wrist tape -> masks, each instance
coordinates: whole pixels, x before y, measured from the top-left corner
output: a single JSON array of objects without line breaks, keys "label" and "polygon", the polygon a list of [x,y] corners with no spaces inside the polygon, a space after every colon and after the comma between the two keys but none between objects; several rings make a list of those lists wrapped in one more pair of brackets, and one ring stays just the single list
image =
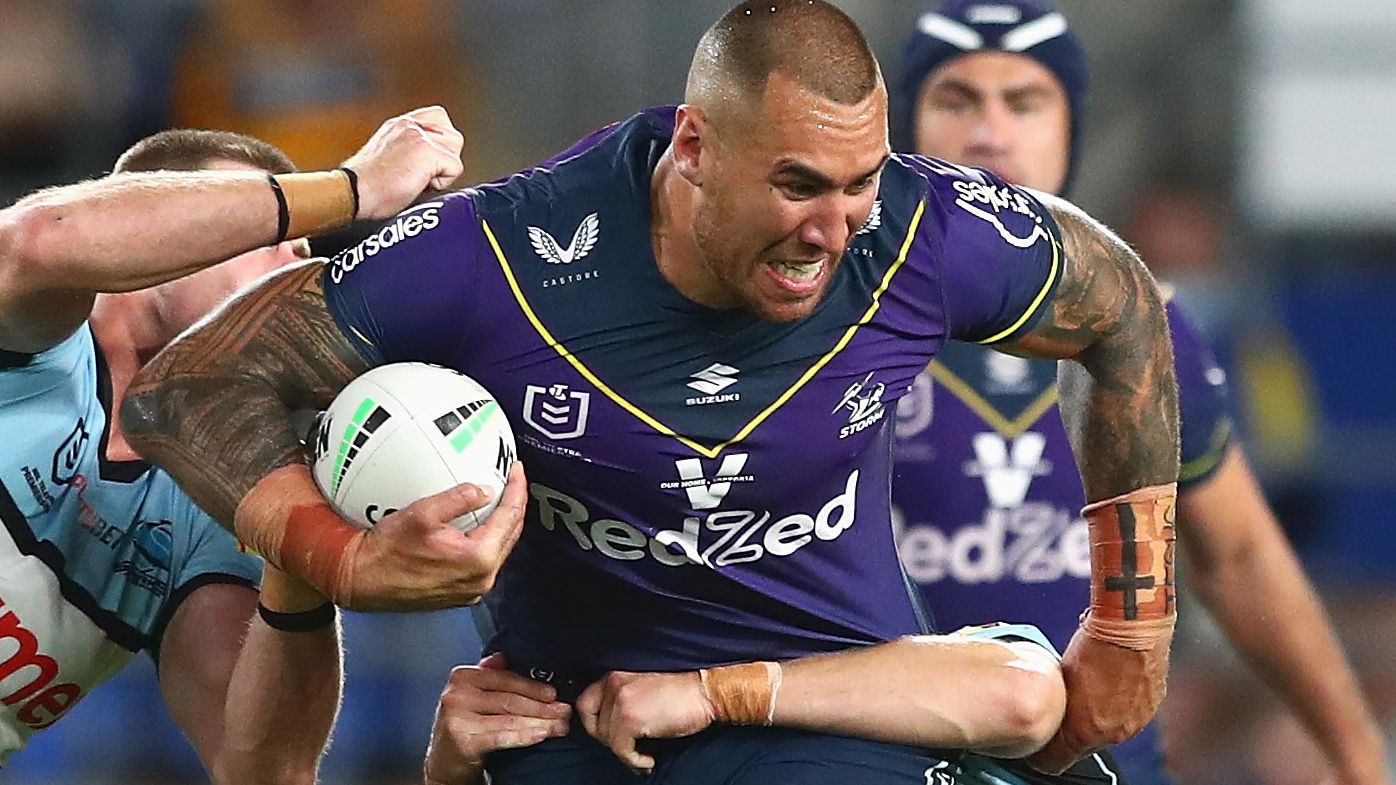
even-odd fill
[{"label": "wrist tape", "polygon": [[699,675],[705,693],[713,709],[713,719],[718,722],[733,725],[760,725],[769,726],[773,724],[777,698],[783,679],[783,672],[778,662],[755,662],[700,670]]},{"label": "wrist tape", "polygon": [[304,580],[339,606],[352,603],[352,581],[356,555],[367,532],[343,520],[321,496],[305,464],[294,463],[277,469],[258,482],[237,507],[234,519],[235,532],[240,540],[274,566]]},{"label": "wrist tape", "polygon": [[1175,514],[1176,484],[1169,483],[1140,489],[1086,506],[1082,511],[1088,523],[1091,551],[1091,579],[1090,606],[1082,621],[1083,631],[1098,639],[1136,650],[1149,650],[1159,641],[1169,639],[1176,617],[1176,603],[1174,582]]},{"label": "wrist tape", "polygon": [[268,175],[269,183],[278,202],[278,243],[284,240],[317,235],[350,224],[356,216],[358,199],[357,178],[349,176],[347,168],[332,171]]}]

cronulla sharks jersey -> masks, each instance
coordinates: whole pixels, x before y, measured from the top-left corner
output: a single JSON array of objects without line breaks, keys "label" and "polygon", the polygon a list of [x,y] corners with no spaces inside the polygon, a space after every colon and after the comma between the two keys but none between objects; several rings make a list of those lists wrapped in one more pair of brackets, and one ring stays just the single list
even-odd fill
[{"label": "cronulla sharks jersey", "polygon": [[141,462],[112,462],[105,459],[111,398],[110,380],[89,328],[85,325],[58,346],[33,356],[6,355],[0,380],[0,510],[5,530],[0,536],[0,762],[34,732],[53,723],[94,686],[115,674],[139,649],[156,647],[163,626],[181,599],[197,586],[213,582],[254,582],[260,574],[260,560],[239,552],[235,540],[187,498],[167,475]]},{"label": "cronulla sharks jersey", "polygon": [[1056,227],[1039,202],[988,174],[914,157],[894,157],[883,174],[878,197],[813,315],[796,323],[764,323],[743,310],[711,310],[683,298],[659,273],[650,243],[650,180],[673,132],[673,108],[659,108],[599,132],[541,167],[411,208],[370,238],[335,257],[324,273],[328,307],[341,328],[371,363],[427,360],[467,372],[492,392],[510,416],[529,480],[530,503],[524,532],[501,577],[496,642],[512,661],[591,669],[688,669],[751,659],[787,658],[882,640],[922,629],[897,558],[889,510],[892,408],[947,338],[1000,341],[1026,332],[1048,305],[1062,268]]}]

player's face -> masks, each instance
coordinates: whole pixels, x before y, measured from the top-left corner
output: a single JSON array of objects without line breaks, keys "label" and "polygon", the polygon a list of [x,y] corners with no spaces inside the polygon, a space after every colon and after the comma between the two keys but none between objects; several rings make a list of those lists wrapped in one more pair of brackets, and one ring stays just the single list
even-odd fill
[{"label": "player's face", "polygon": [[845,106],[816,95],[778,73],[772,77],[751,117],[729,119],[726,127],[715,127],[717,138],[695,212],[694,229],[706,272],[726,289],[734,300],[768,321],[791,321],[807,317],[822,298],[852,237],[869,216],[888,151],[885,91],[880,84],[864,102]]},{"label": "player's face", "polygon": [[1058,193],[1065,181],[1069,154],[1070,126],[1069,105],[1063,87],[1050,70],[1028,56],[1001,52],[979,52],[955,58],[931,74],[923,84],[916,105],[915,131],[917,152],[960,164],[986,168],[1013,183],[1050,193]]},{"label": "player's face", "polygon": [[[295,240],[250,251],[193,274],[162,285],[154,292],[162,322],[169,328],[170,338],[209,314],[254,280],[289,263],[309,257],[308,244],[303,240]],[[208,164],[209,169],[229,171],[263,171],[244,163],[228,161],[215,161]]]}]

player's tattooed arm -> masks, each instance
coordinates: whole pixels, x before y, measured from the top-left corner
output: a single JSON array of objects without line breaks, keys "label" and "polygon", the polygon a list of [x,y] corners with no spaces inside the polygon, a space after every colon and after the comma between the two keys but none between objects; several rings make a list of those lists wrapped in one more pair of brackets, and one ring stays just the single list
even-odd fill
[{"label": "player's tattooed arm", "polygon": [[1132,248],[1103,226],[1064,201],[1041,196],[1061,229],[1064,262],[1061,281],[1051,309],[1034,328],[1008,349],[1017,353],[1075,360],[1059,364],[1060,407],[1082,474],[1089,501],[1109,498],[1144,487],[1177,481],[1179,462],[1178,398],[1165,304],[1152,277]]},{"label": "player's tattooed arm", "polygon": [[321,281],[325,261],[317,260],[282,271],[226,305],[220,312],[163,350],[133,381],[122,407],[122,422],[127,438],[143,456],[166,469],[201,507],[230,528],[239,501],[271,470],[305,459],[291,413],[305,408],[324,408],[345,385],[368,367],[328,313]]}]

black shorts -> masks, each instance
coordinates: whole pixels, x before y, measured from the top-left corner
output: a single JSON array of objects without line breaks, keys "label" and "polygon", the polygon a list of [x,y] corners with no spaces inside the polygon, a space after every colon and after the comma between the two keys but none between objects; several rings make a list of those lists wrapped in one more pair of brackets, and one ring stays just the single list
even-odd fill
[{"label": "black shorts", "polygon": [[930,751],[903,745],[875,742],[794,729],[716,726],[686,739],[642,741],[640,749],[656,757],[657,767],[647,776],[634,774],[575,722],[571,734],[525,749],[496,752],[486,759],[492,785],[1127,785],[1106,755],[1088,757],[1062,776],[1045,776],[1016,761],[999,761],[953,751]]}]

